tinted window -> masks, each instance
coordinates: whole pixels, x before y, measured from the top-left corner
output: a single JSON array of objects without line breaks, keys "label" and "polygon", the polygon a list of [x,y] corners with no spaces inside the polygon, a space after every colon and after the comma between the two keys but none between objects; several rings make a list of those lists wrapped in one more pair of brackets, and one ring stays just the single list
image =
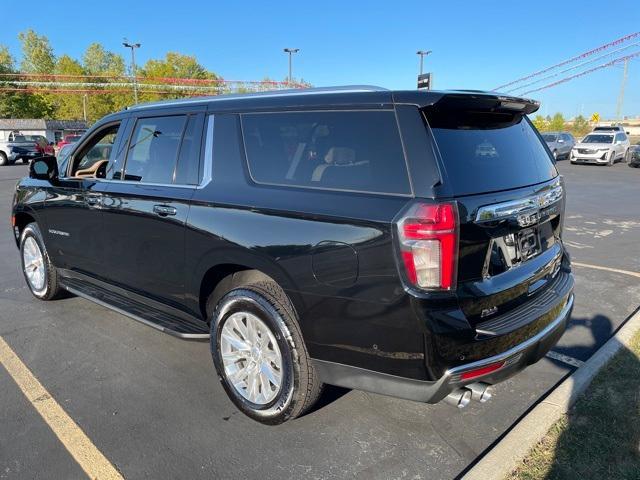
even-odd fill
[{"label": "tinted window", "polygon": [[332,189],[402,194],[411,192],[401,143],[394,111],[361,111],[335,112],[295,112],[242,115],[244,140],[252,179],[262,183]]},{"label": "tinted window", "polygon": [[164,117],[143,118],[138,120],[130,140],[125,166],[125,180],[138,181],[148,183],[161,183],[168,184],[172,183],[179,149],[186,120],[186,116],[170,116]]},{"label": "tinted window", "polygon": [[558,137],[554,134],[542,134],[543,139],[547,142],[555,142],[557,138]]},{"label": "tinted window", "polygon": [[534,184],[550,180],[558,174],[545,147],[524,116],[500,113],[456,111],[452,112],[431,109],[426,111],[426,117],[432,129],[450,183],[455,195],[505,190]]}]

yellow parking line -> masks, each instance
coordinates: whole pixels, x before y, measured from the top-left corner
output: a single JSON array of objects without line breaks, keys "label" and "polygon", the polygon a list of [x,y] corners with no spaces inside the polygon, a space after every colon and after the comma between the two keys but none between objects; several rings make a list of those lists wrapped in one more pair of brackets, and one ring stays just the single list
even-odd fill
[{"label": "yellow parking line", "polygon": [[32,405],[42,417],[83,470],[92,479],[122,479],[122,476],[109,461],[97,448],[75,422],[62,408],[40,383],[5,341],[1,336],[0,339],[0,362]]},{"label": "yellow parking line", "polygon": [[640,273],[631,271],[618,269],[607,267],[601,266],[582,263],[572,261],[571,264],[575,266],[589,268],[606,271],[623,274],[635,277],[640,278]]}]

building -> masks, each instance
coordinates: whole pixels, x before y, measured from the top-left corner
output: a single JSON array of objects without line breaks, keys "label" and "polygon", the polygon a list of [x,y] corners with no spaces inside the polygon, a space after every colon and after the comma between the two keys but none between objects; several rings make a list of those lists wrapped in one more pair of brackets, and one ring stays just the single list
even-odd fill
[{"label": "building", "polygon": [[6,140],[11,132],[17,132],[24,135],[42,135],[50,142],[56,143],[68,134],[78,133],[82,133],[88,129],[88,125],[85,121],[67,120],[26,119],[0,119],[0,141]]}]

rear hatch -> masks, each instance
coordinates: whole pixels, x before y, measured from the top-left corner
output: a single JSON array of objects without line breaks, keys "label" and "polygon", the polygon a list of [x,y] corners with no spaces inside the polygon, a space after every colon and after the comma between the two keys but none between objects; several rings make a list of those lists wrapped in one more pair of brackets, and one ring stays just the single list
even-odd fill
[{"label": "rear hatch", "polygon": [[537,110],[537,104],[531,101],[490,96],[460,94],[446,96],[433,105],[422,109],[439,154],[443,179],[439,196],[453,198],[458,210],[458,252],[456,293],[461,307],[469,321],[476,327],[482,327],[483,323],[504,315],[541,294],[554,283],[561,265],[563,250],[560,240],[564,210],[564,187],[544,142],[525,115]]}]

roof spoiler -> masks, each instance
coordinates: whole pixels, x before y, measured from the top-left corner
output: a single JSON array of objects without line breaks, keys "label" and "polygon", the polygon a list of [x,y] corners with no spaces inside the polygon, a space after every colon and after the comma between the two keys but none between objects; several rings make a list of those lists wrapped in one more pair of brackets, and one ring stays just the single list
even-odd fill
[{"label": "roof spoiler", "polygon": [[504,112],[528,114],[536,112],[540,106],[539,102],[529,99],[482,92],[474,93],[456,93],[446,94],[433,104],[433,106],[454,110],[458,109],[463,110],[470,110],[496,112]]},{"label": "roof spoiler", "polygon": [[430,107],[440,107],[455,110],[468,110],[489,111],[528,114],[536,112],[540,106],[539,102],[531,99],[502,95],[495,92],[491,92],[468,90],[458,90],[454,91],[410,91],[394,92],[394,99],[397,104],[414,104],[421,108]]}]

